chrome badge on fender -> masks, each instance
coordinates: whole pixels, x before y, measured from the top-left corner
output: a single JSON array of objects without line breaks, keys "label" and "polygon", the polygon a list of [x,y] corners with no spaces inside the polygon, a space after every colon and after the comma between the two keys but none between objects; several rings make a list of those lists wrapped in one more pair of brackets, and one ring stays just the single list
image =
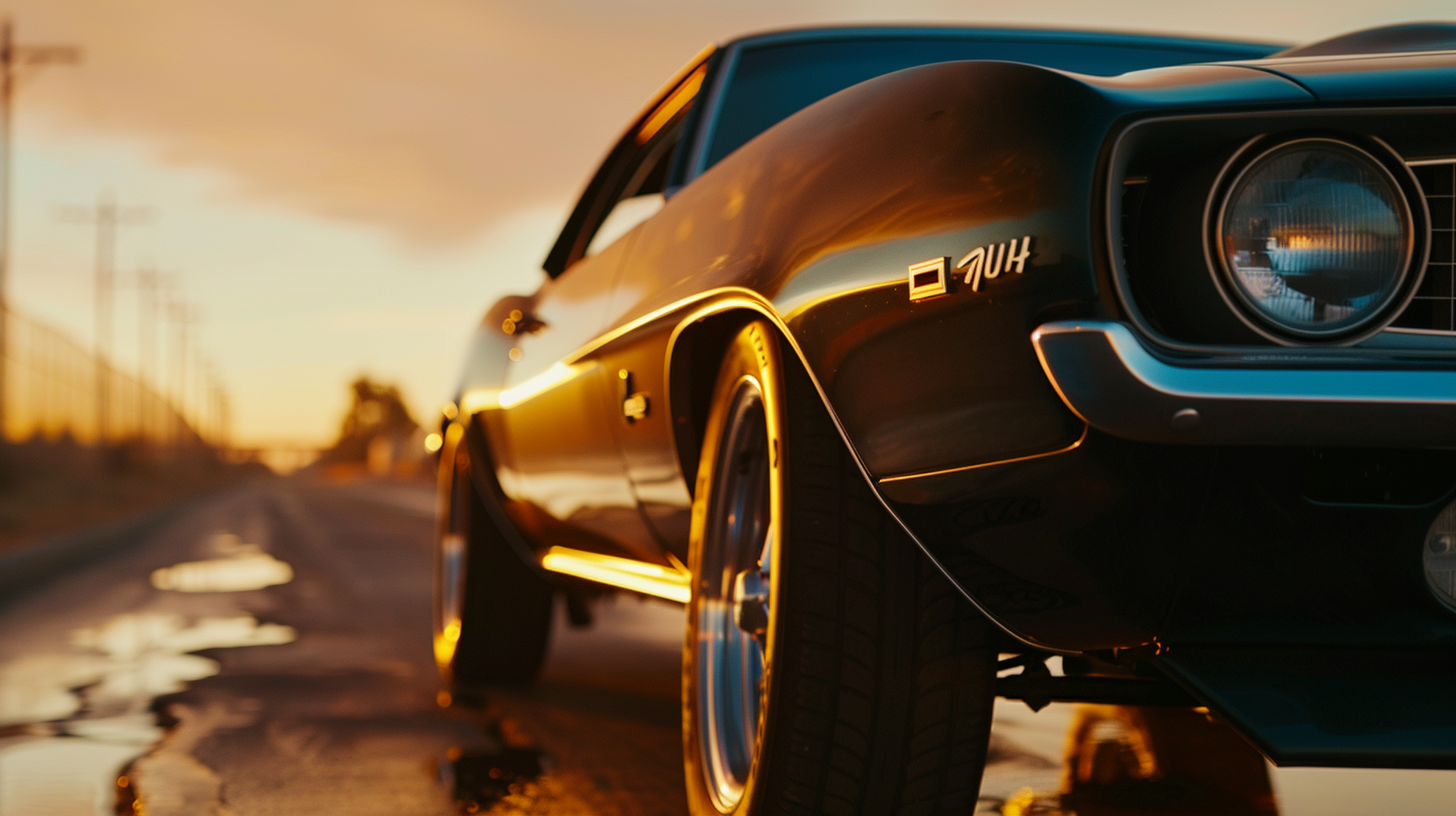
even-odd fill
[{"label": "chrome badge on fender", "polygon": [[964,281],[974,292],[979,291],[981,283],[1012,272],[1022,274],[1031,255],[1032,235],[1007,242],[978,247],[967,253],[952,269],[950,256],[929,260],[909,266],[909,300],[918,301],[949,293],[954,274],[964,272]]}]

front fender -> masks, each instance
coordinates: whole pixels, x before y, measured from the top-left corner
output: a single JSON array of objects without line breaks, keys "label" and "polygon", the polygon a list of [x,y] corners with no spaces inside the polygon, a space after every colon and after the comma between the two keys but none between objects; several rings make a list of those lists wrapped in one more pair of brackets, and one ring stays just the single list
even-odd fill
[{"label": "front fender", "polygon": [[[679,429],[693,420],[678,394],[685,358],[668,347],[708,310],[740,307],[775,319],[814,380],[868,479],[925,549],[988,614],[1027,641],[1071,650],[1129,645],[1149,641],[1166,606],[1167,593],[1135,591],[1146,570],[1136,565],[1149,541],[1119,542],[1099,521],[1097,458],[1077,474],[1049,463],[1084,446],[1087,426],[1064,405],[1038,363],[1030,334],[1044,322],[1065,319],[1116,319],[1118,307],[1107,280],[1101,190],[1109,134],[1137,111],[1308,102],[1308,94],[1286,80],[1243,67],[1195,66],[1103,81],[1014,63],[964,62],[923,66],[862,83],[811,106],[766,131],[677,193],[663,211],[636,230],[614,294],[608,339],[588,352],[633,375],[636,390],[673,392],[672,429],[641,421],[623,434],[634,483],[661,497],[662,513],[643,501],[665,531],[691,479],[662,481],[661,443],[677,447],[673,469],[689,474],[696,449]],[[979,280],[953,272],[943,295],[911,301],[909,267],[933,259],[961,260],[978,247],[994,249],[996,276],[984,263]],[[672,383],[642,381],[635,372],[670,370]],[[1008,272],[1004,256],[1026,246],[1031,252]],[[1133,506],[1129,490],[1112,496],[1120,512]],[[949,520],[925,513],[958,504]],[[1064,475],[1051,492],[1039,493],[1056,474]],[[1018,477],[996,479],[1009,466]],[[1104,569],[1084,569],[1099,558]]]}]

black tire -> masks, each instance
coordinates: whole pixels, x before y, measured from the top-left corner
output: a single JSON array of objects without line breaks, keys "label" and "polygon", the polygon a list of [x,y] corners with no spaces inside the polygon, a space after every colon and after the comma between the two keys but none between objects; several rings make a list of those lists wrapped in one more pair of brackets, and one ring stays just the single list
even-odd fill
[{"label": "black tire", "polygon": [[553,587],[514,551],[493,522],[474,479],[468,448],[457,425],[448,432],[439,470],[440,492],[449,499],[437,524],[435,556],[435,656],[445,682],[456,691],[481,685],[530,683],[535,680],[544,661],[550,637],[554,595]]},{"label": "black tire", "polygon": [[[693,814],[970,814],[975,807],[986,754],[994,693],[996,656],[988,622],[965,601],[887,514],[855,465],[806,375],[796,366],[785,367],[777,334],[769,324],[757,321],[744,329],[731,344],[717,379],[697,478],[690,566],[696,579],[690,601],[684,659],[684,756],[690,807]],[[741,776],[724,783],[734,763],[713,760],[736,750],[714,734],[731,730],[720,686],[732,685],[715,673],[735,637],[723,621],[722,609],[733,609],[741,621],[759,616],[749,587],[754,569],[768,578],[765,632],[754,639],[766,655],[751,756],[737,761]],[[753,549],[724,543],[760,527],[767,530],[766,565],[723,555]],[[745,526],[746,514],[730,511],[753,491],[755,467],[769,485],[754,506],[768,508],[765,523]]]}]

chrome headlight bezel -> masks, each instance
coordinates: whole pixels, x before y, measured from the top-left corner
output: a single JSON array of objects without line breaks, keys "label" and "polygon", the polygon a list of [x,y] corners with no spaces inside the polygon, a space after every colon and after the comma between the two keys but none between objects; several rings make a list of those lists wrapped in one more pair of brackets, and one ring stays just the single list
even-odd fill
[{"label": "chrome headlight bezel", "polygon": [[[1381,142],[1367,148],[1350,140],[1323,135],[1273,139],[1266,136],[1250,140],[1226,162],[1210,192],[1205,211],[1205,256],[1219,295],[1241,322],[1266,339],[1284,345],[1348,345],[1365,340],[1382,330],[1404,309],[1414,295],[1424,271],[1429,217],[1417,180],[1398,156]],[[1252,300],[1238,281],[1224,251],[1224,225],[1233,196],[1247,177],[1278,155],[1297,150],[1320,147],[1353,155],[1374,169],[1390,188],[1403,231],[1402,254],[1396,282],[1379,302],[1367,308],[1362,319],[1325,330],[1305,328],[1281,322]]]}]

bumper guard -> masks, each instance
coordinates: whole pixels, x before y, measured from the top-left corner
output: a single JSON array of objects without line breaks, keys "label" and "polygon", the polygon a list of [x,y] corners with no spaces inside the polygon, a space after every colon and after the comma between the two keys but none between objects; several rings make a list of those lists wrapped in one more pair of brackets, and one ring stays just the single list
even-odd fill
[{"label": "bumper guard", "polygon": [[1347,362],[1320,362],[1301,367],[1286,353],[1276,360],[1259,360],[1257,355],[1223,358],[1212,355],[1173,362],[1155,355],[1122,323],[1107,321],[1064,321],[1045,324],[1034,331],[1031,338],[1043,369],[1066,404],[1092,427],[1118,437],[1155,443],[1396,447],[1456,447],[1456,368],[1416,364],[1379,368]]}]

